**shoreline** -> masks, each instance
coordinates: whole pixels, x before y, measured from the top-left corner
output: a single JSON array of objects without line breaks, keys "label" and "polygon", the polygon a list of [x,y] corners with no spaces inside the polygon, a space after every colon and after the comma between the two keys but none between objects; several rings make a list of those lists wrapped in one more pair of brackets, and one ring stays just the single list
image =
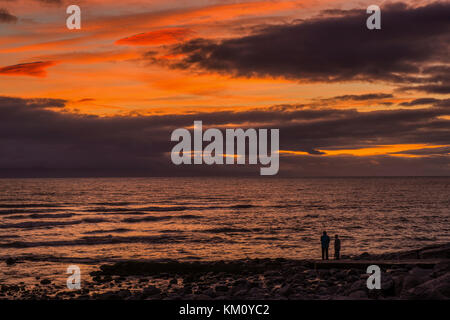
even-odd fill
[{"label": "shoreline", "polygon": [[[450,299],[450,243],[446,243],[413,250],[373,255],[367,253],[341,260],[293,260],[280,258],[274,259],[253,259],[206,262],[179,262],[174,260],[156,261],[128,261],[100,265],[98,270],[82,277],[80,290],[69,290],[64,283],[36,277],[36,282],[31,284],[12,285],[0,284],[0,299],[19,300],[51,300],[55,299],[104,300],[237,300],[344,300],[377,299]],[[381,290],[367,290],[366,282],[369,275],[366,272],[367,266],[377,264],[381,269]],[[9,259],[3,262],[5,268],[17,262]]]}]

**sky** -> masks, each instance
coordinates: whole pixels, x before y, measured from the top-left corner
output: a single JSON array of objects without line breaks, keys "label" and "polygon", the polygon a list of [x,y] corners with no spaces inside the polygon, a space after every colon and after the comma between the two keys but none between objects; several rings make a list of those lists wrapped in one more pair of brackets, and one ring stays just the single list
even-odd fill
[{"label": "sky", "polygon": [[[177,128],[192,127],[194,120],[202,120],[204,128],[280,128],[280,176],[450,176],[450,19],[450,1],[367,1],[313,0],[291,1],[140,0],[121,2],[109,0],[0,0],[0,176],[46,175],[53,171],[65,175],[258,175],[259,166],[175,166],[170,162],[171,132]],[[370,30],[366,28],[367,7],[373,4],[381,6],[381,30]],[[81,30],[68,30],[66,8],[73,3],[81,7]]]}]

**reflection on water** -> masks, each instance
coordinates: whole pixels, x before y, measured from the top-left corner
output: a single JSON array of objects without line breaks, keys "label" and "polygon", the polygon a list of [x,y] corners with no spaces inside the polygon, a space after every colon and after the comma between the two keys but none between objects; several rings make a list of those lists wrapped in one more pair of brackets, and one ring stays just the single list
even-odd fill
[{"label": "reflection on water", "polygon": [[339,234],[342,242],[342,254],[356,254],[366,251],[378,253],[419,247],[433,243],[450,241],[449,212],[450,178],[339,178],[334,179],[208,178],[119,178],[111,179],[0,179],[0,259],[10,256],[26,258],[24,263],[19,264],[0,276],[0,281],[15,276],[25,279],[27,275],[52,273],[73,262],[92,266],[110,261],[126,259],[158,259],[163,258],[216,260],[223,259],[267,257],[317,258],[320,234],[325,229],[330,235]]}]

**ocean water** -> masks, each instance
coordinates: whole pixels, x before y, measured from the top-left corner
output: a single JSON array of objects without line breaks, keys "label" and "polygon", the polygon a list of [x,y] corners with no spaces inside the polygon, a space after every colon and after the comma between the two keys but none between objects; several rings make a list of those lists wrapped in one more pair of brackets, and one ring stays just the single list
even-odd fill
[{"label": "ocean water", "polygon": [[222,260],[228,259],[278,257],[303,259],[320,258],[320,234],[326,229],[330,236],[340,235],[343,255],[359,254],[363,252],[380,253],[416,248],[426,245],[450,241],[450,178],[339,178],[277,179],[259,178],[100,178],[64,179],[0,179],[0,259],[11,257],[20,258],[21,262],[9,268],[1,263],[0,282],[35,281],[35,277],[64,277],[68,265],[77,264],[84,270],[91,270],[102,264],[120,260],[137,259]]}]

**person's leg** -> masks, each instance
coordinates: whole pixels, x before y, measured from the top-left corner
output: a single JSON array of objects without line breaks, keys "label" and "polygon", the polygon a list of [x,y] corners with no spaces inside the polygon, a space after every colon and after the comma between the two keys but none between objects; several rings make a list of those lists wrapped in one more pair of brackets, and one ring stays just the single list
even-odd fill
[{"label": "person's leg", "polygon": [[322,251],[322,260],[326,259],[325,258],[325,254],[324,247],[321,247]]},{"label": "person's leg", "polygon": [[327,261],[329,258],[329,254],[328,249],[329,249],[327,246],[325,250],[327,251],[325,251],[326,259]]}]

